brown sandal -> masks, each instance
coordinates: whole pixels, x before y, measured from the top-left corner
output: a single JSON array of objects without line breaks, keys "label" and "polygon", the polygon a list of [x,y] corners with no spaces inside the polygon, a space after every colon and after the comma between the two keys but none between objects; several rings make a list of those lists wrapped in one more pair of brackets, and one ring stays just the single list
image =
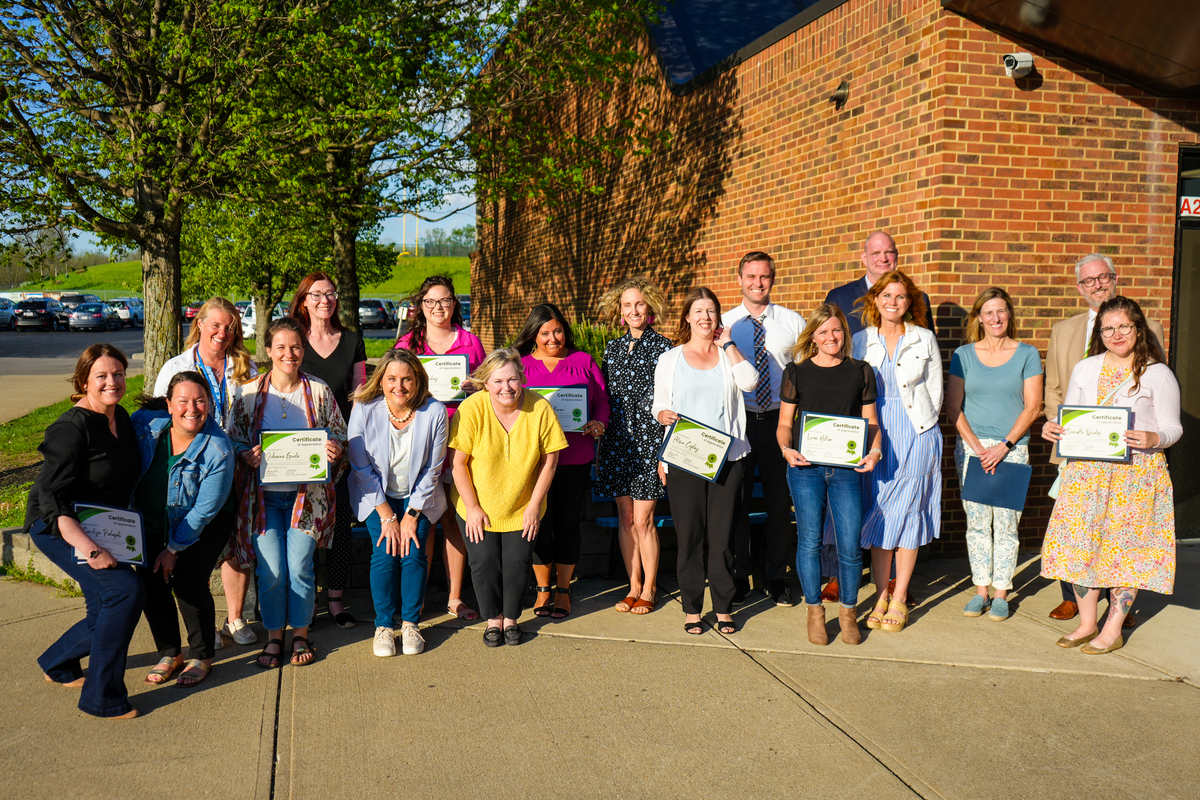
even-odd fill
[{"label": "brown sandal", "polygon": [[[292,639],[292,652],[290,663],[294,666],[304,666],[313,663],[316,657],[316,651],[309,640],[303,637],[294,636]],[[312,656],[305,660],[297,660],[306,655]]]},{"label": "brown sandal", "polygon": [[641,598],[637,598],[630,608],[630,612],[637,615],[644,615],[649,613],[655,609],[656,603],[656,595],[652,600],[646,600]]},{"label": "brown sandal", "polygon": [[618,602],[614,607],[616,611],[623,613],[632,611],[639,599],[638,596],[630,595]]}]

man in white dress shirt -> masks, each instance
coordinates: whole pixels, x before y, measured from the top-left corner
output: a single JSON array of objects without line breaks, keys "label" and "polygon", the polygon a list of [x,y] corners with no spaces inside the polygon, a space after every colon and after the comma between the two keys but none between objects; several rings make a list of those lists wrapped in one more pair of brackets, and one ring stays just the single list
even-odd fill
[{"label": "man in white dress shirt", "polygon": [[[1088,310],[1072,316],[1053,325],[1046,355],[1044,398],[1044,412],[1047,420],[1057,421],[1059,407],[1067,391],[1071,374],[1075,366],[1086,357],[1101,304],[1118,294],[1118,278],[1112,258],[1099,253],[1090,253],[1075,264],[1076,287],[1088,306]],[[1054,620],[1069,620],[1076,616],[1078,611],[1073,591],[1068,584],[1061,582],[1062,602],[1048,614]],[[1153,320],[1148,320],[1150,328],[1162,346],[1164,334],[1161,324]],[[1135,615],[1131,613],[1125,617],[1124,626],[1128,628],[1136,624]],[[1052,456],[1051,461],[1061,467],[1063,460]]]},{"label": "man in white dress shirt", "polygon": [[786,578],[788,557],[794,535],[794,523],[786,477],[786,464],[776,440],[780,402],[780,385],[784,368],[791,362],[791,351],[804,327],[804,320],[799,314],[771,302],[770,296],[776,273],[774,260],[766,252],[752,251],[741,259],[736,274],[743,302],[722,315],[722,324],[731,329],[731,337],[738,348],[759,372],[759,384],[754,392],[745,392],[746,434],[751,450],[746,463],[743,490],[744,507],[749,511],[755,480],[753,467],[757,465],[768,520],[761,530],[756,525],[753,536],[746,515],[738,521],[734,537],[735,603],[743,602],[749,590],[750,576],[760,569],[766,580],[766,591],[778,606],[792,606],[793,602]]}]

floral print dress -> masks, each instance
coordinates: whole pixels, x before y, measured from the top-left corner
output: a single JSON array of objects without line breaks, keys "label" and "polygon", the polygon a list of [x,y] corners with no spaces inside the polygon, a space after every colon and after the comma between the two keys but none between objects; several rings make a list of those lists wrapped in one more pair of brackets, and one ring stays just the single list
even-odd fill
[{"label": "floral print dress", "polygon": [[[1130,464],[1083,460],[1070,460],[1063,470],[1061,489],[1048,526],[1042,554],[1042,575],[1090,588],[1132,587],[1167,594],[1172,593],[1176,559],[1173,490],[1163,453],[1142,453],[1134,450]],[[1100,404],[1113,406],[1117,387],[1127,378],[1130,370],[1113,368],[1106,364],[1101,368],[1097,396],[1108,401]]]},{"label": "floral print dress", "polygon": [[601,370],[607,385],[610,401],[610,417],[608,427],[599,442],[596,494],[609,497],[629,496],[641,500],[655,500],[664,496],[664,489],[657,475],[658,453],[666,429],[650,413],[654,387],[654,373],[659,357],[673,347],[670,340],[648,327],[638,339],[628,333],[607,343]]}]

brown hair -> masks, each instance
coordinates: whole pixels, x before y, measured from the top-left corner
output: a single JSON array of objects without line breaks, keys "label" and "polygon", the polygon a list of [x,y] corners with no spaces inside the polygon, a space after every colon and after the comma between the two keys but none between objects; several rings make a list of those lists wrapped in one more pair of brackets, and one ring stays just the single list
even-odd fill
[{"label": "brown hair", "polygon": [[78,359],[72,378],[73,386],[75,390],[70,398],[72,402],[77,402],[86,396],[86,386],[92,367],[100,358],[109,357],[116,359],[121,365],[123,369],[127,369],[128,361],[123,352],[111,344],[103,343],[95,343],[86,348]]},{"label": "brown hair", "polygon": [[427,345],[427,320],[425,319],[423,302],[427,294],[435,287],[440,286],[448,290],[453,301],[451,320],[451,327],[463,328],[461,305],[456,295],[452,279],[443,273],[426,277],[419,288],[409,299],[410,303],[409,312],[410,316],[408,348],[417,353],[424,353]]},{"label": "brown hair", "polygon": [[299,337],[301,345],[304,349],[307,349],[307,343],[304,331],[300,323],[292,317],[285,316],[272,321],[267,329],[265,337],[265,346],[268,350],[271,347],[274,336],[279,332],[284,331],[290,331],[296,333]]},{"label": "brown hair", "polygon": [[658,318],[665,317],[668,307],[667,298],[661,289],[645,275],[639,275],[624,280],[605,293],[600,300],[598,315],[600,320],[609,324],[617,324],[621,317],[620,306],[622,295],[630,289],[636,289],[641,293],[653,317]]},{"label": "brown hair", "polygon": [[354,403],[368,403],[383,394],[382,381],[389,366],[398,363],[408,366],[414,376],[417,388],[405,410],[418,408],[430,397],[428,376],[419,358],[412,351],[405,349],[390,349],[384,353],[369,379],[353,395]]},{"label": "brown hair", "polygon": [[691,340],[691,327],[687,320],[688,315],[693,304],[700,300],[709,300],[714,303],[718,320],[720,326],[721,306],[720,301],[710,289],[701,286],[692,288],[684,299],[678,326],[672,338],[674,344],[678,346]]},{"label": "brown hair", "polygon": [[741,258],[737,269],[737,273],[739,277],[741,276],[745,265],[749,263],[762,261],[768,264],[770,271],[770,277],[773,283],[776,276],[776,268],[773,258],[768,254],[762,251],[751,251]]},{"label": "brown hair", "polygon": [[243,384],[250,379],[251,356],[244,343],[240,321],[241,316],[236,307],[224,297],[217,296],[211,298],[202,305],[191,325],[188,336],[184,344],[185,349],[195,346],[199,341],[201,335],[200,326],[213,312],[218,310],[229,315],[232,321],[228,332],[232,337],[226,345],[226,353],[234,362],[233,378],[236,383]]},{"label": "brown hair", "polygon": [[213,401],[211,391],[207,381],[199,372],[189,370],[179,372],[172,376],[164,396],[155,396],[144,393],[138,397],[137,404],[140,409],[155,411],[160,410],[169,410],[169,401],[173,394],[175,388],[182,383],[194,383],[202,388],[211,407]]},{"label": "brown hair", "polygon": [[891,270],[880,277],[864,296],[858,299],[854,305],[862,305],[862,320],[865,327],[879,327],[883,318],[875,302],[890,283],[899,283],[903,285],[909,301],[904,318],[904,322],[910,322],[921,327],[929,328],[926,304],[922,293],[911,279],[900,270]]},{"label": "brown hair", "polygon": [[852,357],[852,345],[849,325],[846,316],[838,306],[830,303],[826,303],[817,307],[809,318],[790,354],[792,361],[798,364],[811,357],[816,353],[816,346],[813,341],[817,330],[831,318],[835,318],[840,322],[843,332],[843,343],[840,355],[846,360]]},{"label": "brown hair", "polygon": [[1101,322],[1106,314],[1112,312],[1123,312],[1134,326],[1137,336],[1133,351],[1134,356],[1132,366],[1133,392],[1140,390],[1140,378],[1151,363],[1166,363],[1166,356],[1157,338],[1150,329],[1144,313],[1137,302],[1125,296],[1117,295],[1101,304],[1097,312],[1097,322],[1094,326],[1088,350],[1089,356],[1102,354],[1108,350],[1101,334]]},{"label": "brown hair", "polygon": [[[306,338],[311,327],[311,322],[308,310],[305,306],[305,301],[314,283],[321,281],[327,281],[337,290],[337,283],[324,272],[318,271],[306,275],[300,282],[289,306],[288,315],[296,320],[302,328],[302,338]],[[330,322],[331,326],[337,330],[341,331],[345,330],[339,318],[338,309],[338,299],[334,299],[334,312]]]},{"label": "brown hair", "polygon": [[1016,323],[1014,307],[1010,296],[1005,290],[999,287],[989,287],[978,295],[964,323],[964,343],[972,343],[980,341],[983,337],[983,326],[980,316],[983,305],[994,299],[1002,299],[1006,304],[1009,314],[1009,319],[1005,334],[1009,338],[1015,339],[1016,331]]}]

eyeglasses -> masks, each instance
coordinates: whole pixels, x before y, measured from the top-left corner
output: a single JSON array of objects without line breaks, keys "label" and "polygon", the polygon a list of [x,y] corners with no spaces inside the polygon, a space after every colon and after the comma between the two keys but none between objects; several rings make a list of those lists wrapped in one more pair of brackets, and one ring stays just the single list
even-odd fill
[{"label": "eyeglasses", "polygon": [[1122,336],[1129,336],[1135,329],[1135,325],[1128,323],[1117,326],[1108,326],[1100,329],[1100,333],[1103,338],[1107,339],[1112,338],[1118,330]]},{"label": "eyeglasses", "polygon": [[432,309],[439,306],[444,309],[448,309],[453,307],[455,301],[454,298],[444,298],[440,300],[428,299],[423,299],[422,304],[425,308]]},{"label": "eyeglasses", "polygon": [[322,292],[315,291],[307,293],[307,298],[315,302],[319,302],[322,298],[329,300],[337,300],[339,295],[337,291]]},{"label": "eyeglasses", "polygon": [[1078,284],[1083,286],[1088,289],[1094,288],[1098,283],[1103,286],[1111,284],[1117,277],[1116,272],[1108,272],[1100,275],[1079,280]]}]

